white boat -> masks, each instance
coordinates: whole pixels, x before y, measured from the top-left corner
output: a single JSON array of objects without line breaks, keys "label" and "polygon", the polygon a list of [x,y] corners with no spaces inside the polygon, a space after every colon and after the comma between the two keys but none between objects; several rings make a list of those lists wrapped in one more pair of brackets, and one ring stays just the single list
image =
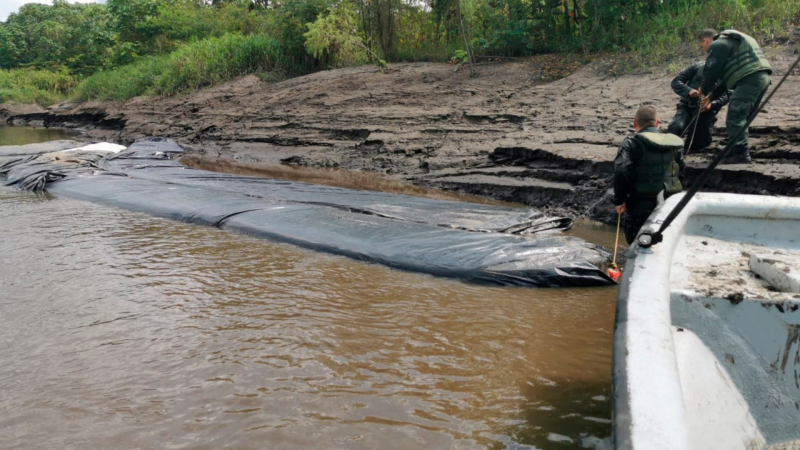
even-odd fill
[{"label": "white boat", "polygon": [[[619,294],[614,341],[614,445],[616,449],[655,450],[712,450],[800,449],[800,198],[699,193],[663,233],[663,241],[648,248],[632,246]],[[664,220],[683,195],[675,195],[654,212],[645,228],[652,229]]]}]

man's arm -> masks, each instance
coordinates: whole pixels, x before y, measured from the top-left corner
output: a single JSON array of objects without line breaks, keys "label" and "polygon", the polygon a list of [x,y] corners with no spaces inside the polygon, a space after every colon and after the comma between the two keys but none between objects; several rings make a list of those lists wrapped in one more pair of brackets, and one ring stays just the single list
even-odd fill
[{"label": "man's arm", "polygon": [[710,96],[711,99],[713,99],[711,103],[711,111],[719,112],[725,105],[729,104],[731,96],[733,91],[728,89],[724,85],[720,85],[714,90]]},{"label": "man's arm", "polygon": [[694,63],[682,70],[672,81],[671,86],[673,91],[678,95],[684,98],[688,96],[693,89],[687,85],[696,74],[698,70],[698,63]]},{"label": "man's arm", "polygon": [[723,70],[728,59],[731,49],[730,45],[724,39],[718,39],[711,44],[704,68],[703,79],[701,87],[704,95],[707,95],[712,92],[723,74]]},{"label": "man's arm", "polygon": [[[626,138],[620,146],[619,150],[614,162],[614,204],[618,206],[624,204],[629,193],[631,192],[634,179],[634,165],[636,162],[636,145],[632,138]],[[637,159],[641,159],[641,154],[639,154]]]}]

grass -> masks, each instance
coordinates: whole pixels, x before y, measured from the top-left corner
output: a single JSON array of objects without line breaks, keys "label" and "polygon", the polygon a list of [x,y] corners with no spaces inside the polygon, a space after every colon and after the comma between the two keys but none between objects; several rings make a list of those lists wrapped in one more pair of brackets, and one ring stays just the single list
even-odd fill
[{"label": "grass", "polygon": [[67,99],[77,84],[77,79],[64,71],[54,71],[27,69],[14,69],[10,70],[0,70],[0,103],[37,104],[48,106]]},{"label": "grass", "polygon": [[98,72],[82,81],[78,86],[74,96],[83,100],[115,100],[122,101],[143,95],[154,85],[157,78],[166,68],[169,56],[144,58],[132,64],[111,70]]},{"label": "grass", "polygon": [[271,73],[287,74],[293,72],[288,59],[284,55],[282,46],[277,40],[264,36],[226,35],[218,38],[209,38],[181,46],[174,52],[165,56],[144,58],[130,65],[107,71],[99,72],[85,79],[76,89],[76,96],[83,100],[124,100],[143,95],[166,96],[190,92],[222,83],[243,75]]}]

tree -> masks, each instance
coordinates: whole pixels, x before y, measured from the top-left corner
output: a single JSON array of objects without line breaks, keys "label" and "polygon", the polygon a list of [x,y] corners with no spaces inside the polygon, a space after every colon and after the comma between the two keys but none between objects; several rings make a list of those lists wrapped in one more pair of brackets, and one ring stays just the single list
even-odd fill
[{"label": "tree", "polygon": [[47,68],[55,69],[65,67],[80,73],[90,73],[103,66],[107,55],[107,51],[113,42],[113,34],[109,25],[111,19],[104,5],[92,4],[71,4],[63,0],[55,0],[53,5],[27,4],[20,8],[18,13],[11,14],[5,23],[0,23],[0,68],[26,67]]},{"label": "tree", "polygon": [[159,4],[162,2],[158,0],[107,0],[107,8],[114,20],[114,27],[123,41],[140,41],[140,36],[137,32],[137,26],[149,18],[157,15]]},{"label": "tree", "polygon": [[308,32],[304,34],[306,40],[305,45],[308,52],[318,59],[330,61],[330,65],[334,67],[343,67],[365,62],[368,50],[362,39],[358,34],[358,18],[354,6],[350,3],[345,1],[337,5],[331,6],[326,14],[321,14],[315,22],[308,24]]}]

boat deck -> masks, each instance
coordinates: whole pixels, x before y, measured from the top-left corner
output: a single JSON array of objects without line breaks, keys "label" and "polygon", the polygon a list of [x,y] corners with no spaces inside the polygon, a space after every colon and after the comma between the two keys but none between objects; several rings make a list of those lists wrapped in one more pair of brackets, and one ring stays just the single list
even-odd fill
[{"label": "boat deck", "polygon": [[[737,303],[745,299],[752,301],[783,302],[800,303],[800,293],[788,292],[780,292],[781,287],[775,285],[751,269],[751,259],[754,257],[782,263],[792,268],[800,268],[800,246],[793,247],[791,243],[785,241],[778,248],[767,244],[733,240],[718,236],[699,235],[686,235],[676,249],[673,262],[671,277],[672,292],[680,292],[688,296],[718,298],[725,298]],[[793,275],[789,271],[786,276]]]},{"label": "boat deck", "polygon": [[[699,448],[800,449],[800,431],[798,407],[798,362],[795,357],[800,316],[800,290],[792,289],[790,281],[800,264],[800,235],[797,221],[727,216],[723,214],[696,214],[688,219],[682,235],[676,242],[670,273],[670,283],[673,338],[686,411],[694,424],[689,427],[690,439]],[[723,421],[713,421],[711,417],[725,417]],[[708,442],[704,436],[716,436]],[[736,424],[734,433],[729,427]]]}]

